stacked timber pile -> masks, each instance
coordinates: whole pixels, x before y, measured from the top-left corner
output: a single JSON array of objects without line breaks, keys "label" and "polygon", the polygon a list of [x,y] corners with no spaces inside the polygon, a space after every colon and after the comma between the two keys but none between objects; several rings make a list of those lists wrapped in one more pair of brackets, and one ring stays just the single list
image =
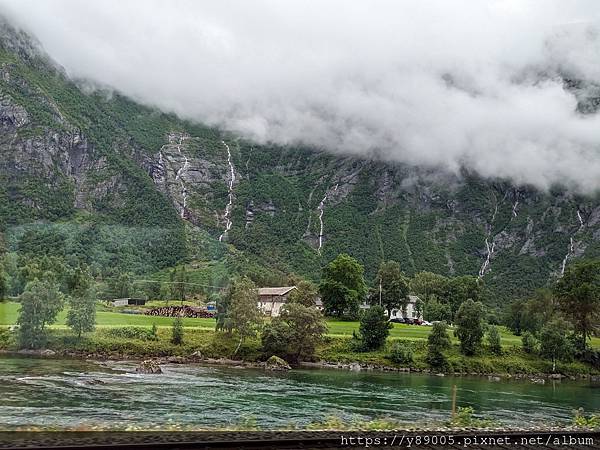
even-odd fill
[{"label": "stacked timber pile", "polygon": [[154,316],[177,317],[202,318],[210,318],[214,317],[214,313],[206,310],[202,308],[185,305],[183,306],[166,306],[153,308],[149,310],[144,314]]}]

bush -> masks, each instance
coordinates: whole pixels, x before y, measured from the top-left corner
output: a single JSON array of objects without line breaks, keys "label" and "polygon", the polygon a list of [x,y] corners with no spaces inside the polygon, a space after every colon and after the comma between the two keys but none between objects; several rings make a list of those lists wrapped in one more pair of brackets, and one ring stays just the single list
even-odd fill
[{"label": "bush", "polygon": [[385,343],[392,325],[387,320],[384,309],[380,306],[371,306],[365,313],[361,319],[359,329],[360,338],[366,351],[380,349]]},{"label": "bush", "polygon": [[176,344],[174,345],[179,345],[183,344],[183,335],[184,333],[182,319],[178,316],[173,322],[172,328],[172,332],[171,343]]},{"label": "bush", "polygon": [[442,367],[448,364],[443,352],[451,347],[451,343],[450,338],[447,332],[447,326],[445,322],[436,322],[434,325],[428,337],[427,344],[427,362],[433,367]]},{"label": "bush", "polygon": [[405,342],[397,342],[393,344],[389,357],[390,360],[395,363],[405,365],[411,365],[414,360],[414,350],[412,344]]},{"label": "bush", "polygon": [[490,352],[496,355],[502,355],[501,339],[500,334],[496,326],[489,326],[487,334],[487,340]]},{"label": "bush", "polygon": [[152,332],[152,330],[147,328],[139,327],[127,326],[129,327],[112,328],[107,331],[108,334],[113,337],[128,339],[135,339],[147,341],[154,341],[158,340],[158,336]]},{"label": "bush", "polygon": [[538,341],[532,333],[528,331],[524,331],[522,335],[522,347],[523,351],[529,354],[535,354],[538,350],[538,345],[539,345]]}]

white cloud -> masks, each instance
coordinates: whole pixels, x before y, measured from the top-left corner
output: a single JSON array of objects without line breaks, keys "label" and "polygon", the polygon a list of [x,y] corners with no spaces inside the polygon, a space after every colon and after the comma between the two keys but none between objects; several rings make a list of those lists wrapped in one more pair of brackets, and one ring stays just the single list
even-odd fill
[{"label": "white cloud", "polygon": [[556,181],[586,191],[600,188],[600,115],[578,115],[574,94],[564,90],[558,72],[600,85],[600,14],[596,1],[508,0],[475,1],[459,0],[369,1],[231,0],[199,1],[117,0],[90,1],[66,0],[0,0],[0,11],[38,37],[48,52],[74,77],[88,78],[112,87],[139,100],[192,119],[224,127],[254,139],[282,143],[299,142],[346,154],[376,154],[395,161],[457,169],[463,164],[485,176],[500,176],[545,187]]}]

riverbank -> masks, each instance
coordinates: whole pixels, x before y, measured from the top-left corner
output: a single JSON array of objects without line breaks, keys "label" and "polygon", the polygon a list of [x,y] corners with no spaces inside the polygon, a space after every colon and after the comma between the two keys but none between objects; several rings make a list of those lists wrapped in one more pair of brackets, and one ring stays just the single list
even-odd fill
[{"label": "riverbank", "polygon": [[[314,358],[302,363],[301,367],[313,367],[357,371],[410,372],[432,374],[440,376],[484,376],[494,380],[504,378],[525,378],[541,383],[546,379],[596,379],[600,373],[589,366],[579,362],[559,363],[553,374],[551,362],[524,352],[517,346],[505,347],[502,355],[485,354],[485,348],[480,355],[468,357],[460,354],[455,344],[447,353],[448,365],[442,369],[433,369],[426,362],[426,341],[411,341],[391,339],[382,350],[362,353],[352,351],[348,337],[328,337],[318,348]],[[0,350],[6,354],[97,360],[133,360],[156,359],[160,362],[179,363],[201,363],[261,368],[270,355],[262,353],[258,339],[250,339],[243,343],[235,355],[234,352],[238,342],[235,336],[204,329],[185,328],[183,345],[175,345],[170,342],[170,329],[159,328],[155,338],[143,333],[136,337],[116,332],[114,328],[102,328],[79,339],[66,330],[52,330],[45,351],[19,351],[15,340],[16,334],[0,328]],[[415,354],[411,364],[395,364],[390,357],[391,347],[398,343],[411,346]]]}]

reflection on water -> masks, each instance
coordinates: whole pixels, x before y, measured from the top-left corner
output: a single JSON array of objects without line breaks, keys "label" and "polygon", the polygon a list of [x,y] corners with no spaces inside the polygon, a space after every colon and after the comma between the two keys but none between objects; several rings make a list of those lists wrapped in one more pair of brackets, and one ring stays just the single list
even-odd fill
[{"label": "reflection on water", "polygon": [[327,370],[300,370],[276,374],[257,370],[189,365],[164,365],[161,375],[135,374],[135,362],[112,362],[100,363],[71,360],[47,360],[20,358],[2,358],[0,366],[0,397],[2,401],[0,427],[6,429],[21,426],[71,427],[84,426],[120,426],[132,425],[151,426],[175,423],[199,427],[216,427],[239,423],[245,417],[253,417],[261,428],[285,427],[293,424],[299,427],[332,415],[349,420],[365,420],[384,417],[409,424],[445,420],[449,417],[451,385],[456,384],[458,388],[458,405],[473,406],[477,412],[508,425],[520,425],[570,421],[574,409],[581,407],[588,411],[600,411],[600,392],[587,382],[567,382],[538,385],[525,381],[491,382],[486,379],[441,377],[390,373],[354,372]]}]

